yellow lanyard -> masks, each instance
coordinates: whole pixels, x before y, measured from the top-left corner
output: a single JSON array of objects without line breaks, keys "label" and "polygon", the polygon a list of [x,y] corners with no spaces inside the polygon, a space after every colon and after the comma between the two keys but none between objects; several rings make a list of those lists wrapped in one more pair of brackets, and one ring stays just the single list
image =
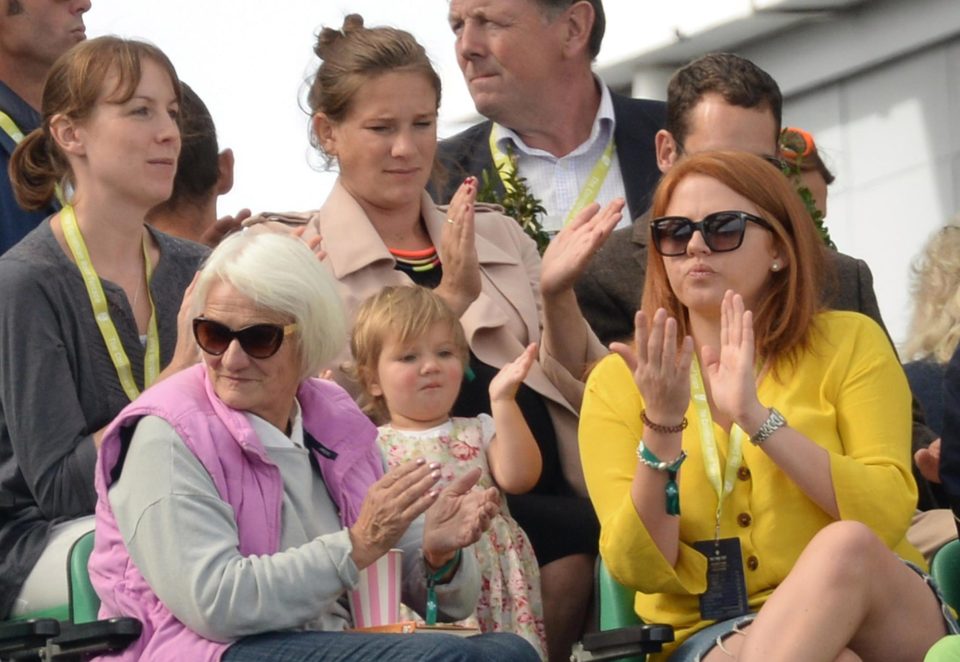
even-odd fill
[{"label": "yellow lanyard", "polygon": [[[612,163],[615,147],[612,135],[600,157],[593,167],[583,188],[580,192],[573,206],[565,218],[563,224],[564,226],[568,225],[575,215],[595,200],[606,178]],[[498,148],[495,136],[499,127],[494,123],[489,138],[489,145],[494,164],[498,174],[507,192],[512,192],[512,188],[507,181],[514,171],[514,165],[509,156]]]},{"label": "yellow lanyard", "polygon": [[[10,116],[4,112],[0,110],[0,128],[13,140],[15,144],[19,144],[25,137],[23,133]],[[62,208],[66,203],[60,186],[58,183],[55,188],[55,195]]]},{"label": "yellow lanyard", "polygon": [[[124,349],[118,333],[108,311],[107,301],[99,278],[92,264],[84,241],[79,229],[73,207],[69,204],[64,206],[60,214],[61,225],[67,244],[82,275],[98,326],[122,386],[128,398],[132,401],[141,393],[133,379],[130,361]],[[155,308],[150,291],[150,282],[152,271],[148,250],[146,236],[143,240],[143,250],[145,265],[147,295],[151,310],[144,361],[144,388],[149,387],[157,378],[160,366],[159,343]]]},{"label": "yellow lanyard", "polygon": [[701,448],[705,470],[709,480],[718,496],[716,519],[715,539],[719,539],[720,520],[723,500],[732,492],[742,457],[742,449],[745,433],[737,424],[732,424],[727,460],[722,483],[721,482],[719,452],[713,428],[713,422],[709,407],[701,373],[697,359],[694,356],[691,366],[691,397],[698,417],[700,432]]},{"label": "yellow lanyard", "polygon": [[14,142],[18,144],[23,140],[24,136],[23,132],[19,128],[9,115],[2,111],[0,111],[0,127]]}]

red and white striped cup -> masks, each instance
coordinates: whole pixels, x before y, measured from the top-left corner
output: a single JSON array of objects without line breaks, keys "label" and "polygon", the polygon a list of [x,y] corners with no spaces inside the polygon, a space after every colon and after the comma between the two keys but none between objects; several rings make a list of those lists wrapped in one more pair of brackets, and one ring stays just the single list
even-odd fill
[{"label": "red and white striped cup", "polygon": [[359,628],[392,624],[400,621],[400,603],[402,560],[403,550],[393,548],[371,565],[360,571],[358,586],[347,593],[355,627]]}]

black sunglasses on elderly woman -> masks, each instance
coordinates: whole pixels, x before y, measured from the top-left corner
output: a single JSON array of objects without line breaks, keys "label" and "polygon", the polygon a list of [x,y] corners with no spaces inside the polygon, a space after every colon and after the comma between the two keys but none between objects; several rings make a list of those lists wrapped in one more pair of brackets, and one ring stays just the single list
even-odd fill
[{"label": "black sunglasses on elderly woman", "polygon": [[285,337],[297,330],[297,324],[280,325],[267,323],[252,325],[235,331],[221,323],[201,317],[193,319],[193,330],[196,341],[202,350],[211,355],[220,356],[227,350],[233,339],[237,339],[244,352],[251,357],[257,359],[267,359],[277,353],[281,346]]},{"label": "black sunglasses on elderly woman", "polygon": [[709,214],[699,222],[695,222],[688,218],[679,216],[660,217],[651,221],[652,238],[657,251],[663,256],[679,256],[686,253],[688,243],[696,231],[700,231],[708,248],[714,252],[726,252],[736,250],[742,243],[748,221],[770,230],[774,229],[767,221],[755,215],[741,211],[720,211]]}]

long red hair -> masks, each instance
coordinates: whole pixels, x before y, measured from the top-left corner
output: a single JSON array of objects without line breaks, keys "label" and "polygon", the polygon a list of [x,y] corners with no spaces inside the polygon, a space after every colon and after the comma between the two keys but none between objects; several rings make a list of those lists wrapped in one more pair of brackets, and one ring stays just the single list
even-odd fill
[{"label": "long red hair", "polygon": [[[678,184],[689,175],[703,175],[716,180],[750,201],[759,208],[761,217],[770,223],[777,248],[788,258],[788,268],[770,274],[766,291],[753,312],[757,354],[762,359],[773,363],[782,358],[792,360],[810,345],[814,316],[820,308],[820,295],[825,272],[825,246],[819,238],[811,218],[798,195],[784,175],[762,158],[748,153],[731,151],[701,153],[681,159],[662,179],[655,193],[652,210],[654,219],[664,215]],[[678,321],[680,339],[690,333],[688,313],[670,287],[662,257],[656,250],[648,229],[649,254],[643,294],[643,309],[652,312],[661,307]]]}]

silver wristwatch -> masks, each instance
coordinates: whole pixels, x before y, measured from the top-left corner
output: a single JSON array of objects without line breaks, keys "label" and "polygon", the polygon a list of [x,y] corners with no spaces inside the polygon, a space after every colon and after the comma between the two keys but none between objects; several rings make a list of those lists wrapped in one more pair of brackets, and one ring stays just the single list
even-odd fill
[{"label": "silver wristwatch", "polygon": [[750,441],[755,445],[759,446],[765,441],[777,430],[787,425],[787,421],[783,415],[775,408],[771,407],[767,418],[756,433],[750,437]]}]

